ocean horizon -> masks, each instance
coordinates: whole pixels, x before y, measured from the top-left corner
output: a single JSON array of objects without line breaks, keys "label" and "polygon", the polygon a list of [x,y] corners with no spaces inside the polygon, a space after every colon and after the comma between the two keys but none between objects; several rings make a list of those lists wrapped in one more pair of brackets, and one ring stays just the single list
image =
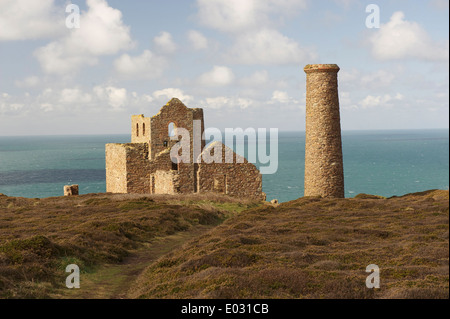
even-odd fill
[{"label": "ocean horizon", "polygon": [[[390,197],[433,189],[449,189],[449,129],[422,129],[420,130],[378,130],[342,131],[345,185],[345,197],[353,197],[360,193],[365,193]],[[79,184],[81,194],[106,192],[105,171],[105,143],[130,143],[130,134],[112,134],[110,135],[64,135],[20,136],[0,136],[0,192],[8,196],[39,198],[63,196],[63,185]],[[303,196],[305,131],[280,131],[278,141],[278,169],[275,174],[263,175],[263,190],[267,195],[267,201],[275,198],[282,202],[292,200]],[[254,163],[259,167],[261,163]]]}]

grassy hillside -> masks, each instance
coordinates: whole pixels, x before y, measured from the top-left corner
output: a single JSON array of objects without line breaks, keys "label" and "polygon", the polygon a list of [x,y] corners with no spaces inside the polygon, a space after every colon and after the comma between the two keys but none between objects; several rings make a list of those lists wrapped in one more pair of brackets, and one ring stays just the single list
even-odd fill
[{"label": "grassy hillside", "polygon": [[181,196],[177,197],[165,196],[155,196],[91,194],[74,197],[59,197],[43,199],[29,199],[0,196],[0,298],[35,298],[66,297],[60,293],[68,293],[70,297],[78,297],[74,291],[85,297],[111,297],[106,292],[102,295],[89,294],[103,287],[94,287],[86,293],[86,289],[72,290],[65,288],[66,266],[73,263],[80,267],[82,281],[85,289],[85,278],[97,273],[107,265],[120,265],[137,256],[144,260],[151,262],[151,257],[141,253],[151,252],[155,245],[164,254],[164,239],[169,239],[177,234],[187,233],[198,234],[218,224],[235,212],[258,205],[250,201],[240,201],[222,196]]},{"label": "grassy hillside", "polygon": [[[449,294],[449,191],[431,191],[423,193],[388,199],[362,195],[354,199],[333,199],[303,198],[282,204],[278,207],[264,206],[248,210],[231,218],[208,233],[190,242],[183,247],[159,259],[141,275],[131,297],[140,298],[448,298]],[[365,280],[368,275],[365,270],[370,263],[380,266],[381,288],[376,290],[366,288]]]},{"label": "grassy hillside", "polygon": [[[7,298],[255,298],[449,298],[449,224],[449,191],[430,191],[386,199],[368,195],[360,195],[352,199],[333,199],[303,198],[276,206],[215,195],[191,196],[148,196],[99,194],[41,199],[29,199],[0,196],[0,298]],[[71,263],[79,264],[81,271],[81,289],[65,289],[65,266]],[[369,263],[380,266],[381,289],[370,290],[365,287],[366,267]]]}]

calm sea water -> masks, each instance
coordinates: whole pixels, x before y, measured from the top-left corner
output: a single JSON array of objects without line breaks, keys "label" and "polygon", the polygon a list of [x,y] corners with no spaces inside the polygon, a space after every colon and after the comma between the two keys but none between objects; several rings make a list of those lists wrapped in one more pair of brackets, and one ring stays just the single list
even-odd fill
[{"label": "calm sea water", "polygon": [[[343,131],[344,168],[346,197],[352,197],[360,193],[366,193],[391,196],[433,189],[449,189],[449,130],[355,131]],[[35,198],[62,196],[63,186],[69,184],[80,184],[80,194],[105,192],[105,157],[104,147],[106,143],[123,143],[130,142],[130,135],[100,136],[43,136],[21,137],[0,137],[0,192],[10,196],[17,196]],[[278,171],[271,175],[263,175],[263,191],[267,193],[268,200],[276,198],[283,202],[303,196],[304,160],[304,147],[305,137],[304,132],[279,132],[279,142]]]}]

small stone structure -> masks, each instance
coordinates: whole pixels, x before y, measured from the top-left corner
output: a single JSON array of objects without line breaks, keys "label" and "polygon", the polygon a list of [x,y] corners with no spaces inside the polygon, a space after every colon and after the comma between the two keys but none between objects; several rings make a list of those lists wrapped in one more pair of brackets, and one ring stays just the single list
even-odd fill
[{"label": "small stone structure", "polygon": [[[106,144],[105,150],[106,160],[106,191],[114,193],[170,194],[204,193],[211,192],[227,194],[238,197],[265,200],[265,195],[262,191],[262,177],[256,166],[242,158],[220,142],[214,142],[205,147],[205,142],[202,138],[204,131],[203,109],[197,108],[187,108],[178,98],[173,98],[167,104],[163,106],[158,114],[150,118],[143,115],[133,115],[131,119],[132,129],[131,143],[121,144]],[[171,131],[177,128],[185,128],[189,133],[189,161],[184,162],[177,158],[171,158],[171,148],[180,141],[171,139]],[[220,161],[206,163],[203,159],[204,151],[213,157],[216,151],[221,152]],[[225,159],[232,154],[233,161],[227,164]],[[196,128],[194,126],[194,121],[201,124]]]},{"label": "small stone structure", "polygon": [[79,185],[65,185],[64,188],[64,196],[74,196],[79,195]]},{"label": "small stone structure", "polygon": [[308,65],[303,69],[307,75],[306,86],[306,132],[305,155],[305,171],[304,196],[318,196],[336,198],[345,198],[344,187],[343,160],[342,151],[337,72],[341,69],[335,64],[316,64],[314,65]]}]

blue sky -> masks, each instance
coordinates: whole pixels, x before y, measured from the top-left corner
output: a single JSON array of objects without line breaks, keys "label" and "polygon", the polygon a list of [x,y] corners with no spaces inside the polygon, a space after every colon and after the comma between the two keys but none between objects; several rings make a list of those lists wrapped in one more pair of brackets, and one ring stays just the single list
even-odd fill
[{"label": "blue sky", "polygon": [[[131,114],[154,115],[171,97],[178,97],[189,107],[202,107],[205,111],[206,126],[222,129],[229,127],[278,128],[282,130],[305,130],[305,64],[335,63],[340,66],[339,83],[342,130],[449,128],[449,102],[449,21],[448,0],[406,0],[384,1],[328,0],[237,0],[157,1],[81,0],[72,2],[55,0],[0,0],[0,135],[95,134],[129,133]],[[70,29],[66,27],[66,6],[71,2],[81,9],[80,28]],[[366,7],[375,3],[380,9],[380,28],[366,28]]]}]

